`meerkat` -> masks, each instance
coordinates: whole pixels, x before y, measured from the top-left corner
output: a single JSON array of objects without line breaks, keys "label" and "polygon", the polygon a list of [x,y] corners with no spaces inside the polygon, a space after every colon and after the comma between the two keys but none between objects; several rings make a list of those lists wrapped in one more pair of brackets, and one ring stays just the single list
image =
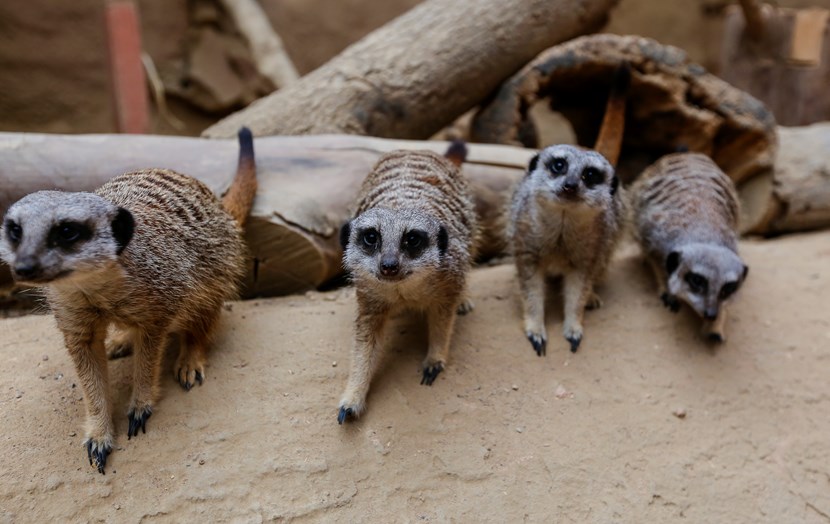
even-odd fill
[{"label": "meerkat", "polygon": [[686,303],[704,320],[703,333],[711,342],[725,342],[726,303],[742,285],[749,270],[738,254],[738,236],[739,202],[733,182],[705,155],[694,153],[675,153],[664,157],[645,170],[631,188],[636,236],[656,278],[660,297],[666,307],[675,313],[680,309],[680,300]]},{"label": "meerkat", "polygon": [[431,385],[446,365],[456,313],[462,314],[472,309],[472,305],[466,297],[466,276],[473,260],[477,223],[471,191],[459,168],[466,157],[466,146],[461,142],[454,142],[444,157],[428,151],[397,151],[386,154],[377,163],[362,185],[355,218],[343,226],[340,239],[344,249],[343,263],[355,286],[357,299],[356,338],[352,353],[348,384],[339,404],[338,423],[360,416],[365,411],[365,402],[374,370],[381,355],[384,328],[390,316],[401,310],[417,310],[425,313],[428,325],[428,351],[422,365],[421,385]]},{"label": "meerkat", "polygon": [[621,147],[625,116],[625,97],[630,79],[630,70],[626,64],[616,70],[598,139],[593,150],[567,145],[555,145],[545,148],[531,159],[526,175],[515,188],[508,213],[507,235],[516,265],[520,289],[525,333],[538,357],[546,354],[547,338],[544,313],[546,276],[563,275],[564,312],[563,333],[573,352],[577,352],[583,337],[583,310],[599,307],[602,303],[594,290],[594,284],[602,277],[623,229],[626,211],[625,198],[614,168]]},{"label": "meerkat", "polygon": [[205,379],[206,350],[224,301],[234,297],[245,270],[245,247],[241,232],[257,189],[251,132],[244,128],[239,133],[240,146],[239,169],[228,192],[221,202],[206,185],[188,176],[166,169],[139,170],[115,177],[93,193],[48,191],[32,193],[12,205],[3,219],[0,253],[16,280],[43,288],[78,374],[87,410],[87,428],[84,443],[89,461],[102,475],[115,438],[109,395],[105,338],[109,324],[117,326],[133,346],[134,370],[132,394],[128,412],[128,439],[145,430],[159,394],[159,376],[164,347],[174,331],[184,335],[174,370],[178,382],[187,390]]}]

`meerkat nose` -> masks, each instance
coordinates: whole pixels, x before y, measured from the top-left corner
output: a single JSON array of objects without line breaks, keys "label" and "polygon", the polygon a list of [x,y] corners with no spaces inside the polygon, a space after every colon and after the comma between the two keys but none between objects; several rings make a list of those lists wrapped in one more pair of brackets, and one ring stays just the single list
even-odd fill
[{"label": "meerkat nose", "polygon": [[17,277],[24,279],[34,277],[40,271],[40,267],[36,259],[32,257],[24,257],[15,264],[14,271]]},{"label": "meerkat nose", "polygon": [[385,257],[381,259],[380,265],[381,273],[385,276],[394,276],[398,274],[399,270],[399,263],[396,257]]},{"label": "meerkat nose", "polygon": [[562,191],[567,194],[573,194],[577,192],[578,186],[576,183],[570,182],[565,182],[562,187]]}]

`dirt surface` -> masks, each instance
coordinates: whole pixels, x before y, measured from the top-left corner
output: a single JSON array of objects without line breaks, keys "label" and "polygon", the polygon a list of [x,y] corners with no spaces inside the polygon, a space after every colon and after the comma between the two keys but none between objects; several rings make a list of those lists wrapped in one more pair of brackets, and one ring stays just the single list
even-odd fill
[{"label": "dirt surface", "polygon": [[341,428],[335,421],[337,401],[347,378],[355,301],[352,289],[230,305],[211,356],[207,383],[186,394],[171,378],[172,351],[163,374],[163,396],[145,434],[129,442],[125,437],[131,358],[110,364],[119,443],[103,477],[88,466],[82,446],[84,408],[74,371],[51,317],[33,316],[1,321],[0,414],[0,521],[190,521],[197,517],[244,522],[269,520],[307,522],[671,522],[825,522],[830,519],[830,383],[830,320],[828,314],[830,235],[823,233],[741,245],[752,272],[733,305],[727,345],[714,349],[698,340],[699,321],[686,309],[675,317],[661,306],[645,266],[631,245],[614,261],[607,284],[599,289],[606,306],[586,316],[586,338],[578,354],[572,356],[559,336],[562,314],[558,299],[551,299],[547,322],[552,337],[546,358],[538,358],[521,333],[513,267],[509,265],[475,269],[470,286],[477,310],[458,321],[449,366],[432,387],[419,386],[418,364],[426,352],[422,323],[402,317],[391,332],[388,357],[373,384],[365,417]]}]

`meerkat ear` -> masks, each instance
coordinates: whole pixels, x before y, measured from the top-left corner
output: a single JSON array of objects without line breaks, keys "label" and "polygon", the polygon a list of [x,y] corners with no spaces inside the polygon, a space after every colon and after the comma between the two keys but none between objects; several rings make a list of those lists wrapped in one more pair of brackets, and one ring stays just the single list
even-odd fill
[{"label": "meerkat ear", "polygon": [[117,245],[117,249],[116,254],[120,255],[132,239],[135,225],[133,216],[126,208],[119,207],[116,215],[111,224],[112,232]]},{"label": "meerkat ear", "polygon": [[671,274],[676,270],[679,265],[680,261],[680,252],[674,251],[667,256],[666,261],[666,268],[668,273]]},{"label": "meerkat ear", "polygon": [[341,246],[344,251],[348,245],[351,231],[351,227],[350,222],[345,222],[341,228],[339,237]]},{"label": "meerkat ear", "polygon": [[530,173],[534,171],[537,167],[540,155],[537,152],[537,154],[533,156],[529,163],[527,172]]},{"label": "meerkat ear", "polygon": [[612,178],[611,183],[611,189],[610,191],[611,195],[612,195],[616,194],[619,184],[619,179],[615,174]]},{"label": "meerkat ear", "polygon": [[446,253],[448,246],[448,234],[446,229],[442,224],[439,229],[437,240],[437,244],[439,251],[442,256]]}]

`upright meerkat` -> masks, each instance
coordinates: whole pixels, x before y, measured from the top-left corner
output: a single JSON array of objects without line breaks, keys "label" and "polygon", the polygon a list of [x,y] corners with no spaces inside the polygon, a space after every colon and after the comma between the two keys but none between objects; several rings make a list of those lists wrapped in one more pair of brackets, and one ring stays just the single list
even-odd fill
[{"label": "upright meerkat", "polygon": [[568,145],[556,145],[545,148],[531,160],[526,174],[514,191],[510,205],[507,235],[515,259],[520,287],[525,333],[538,356],[546,354],[547,339],[544,310],[546,276],[563,275],[564,313],[563,332],[572,352],[577,351],[583,337],[582,319],[585,308],[597,308],[602,303],[594,291],[594,283],[602,277],[623,229],[626,208],[624,196],[614,169],[621,147],[625,116],[625,97],[630,79],[630,70],[626,64],[616,71],[599,136],[594,151]]},{"label": "upright meerkat", "polygon": [[705,319],[703,332],[712,342],[723,342],[725,338],[726,301],[740,288],[748,272],[748,268],[737,254],[737,228],[739,216],[739,204],[733,182],[706,155],[693,153],[678,153],[665,156],[645,170],[632,187],[632,201],[635,225],[635,234],[655,274],[661,299],[666,306],[674,312],[679,310],[681,299]]},{"label": "upright meerkat", "polygon": [[446,365],[456,312],[465,313],[473,307],[464,297],[467,273],[472,263],[477,224],[472,194],[459,168],[466,156],[466,148],[462,142],[452,143],[444,157],[428,151],[397,151],[386,154],[377,163],[362,185],[356,217],[341,230],[341,239],[344,249],[344,265],[356,287],[357,302],[356,339],[352,353],[350,373],[347,386],[339,405],[338,424],[365,411],[365,401],[375,367],[381,356],[384,328],[390,316],[401,310],[419,310],[426,314],[429,332],[428,352],[423,364],[421,384],[431,385]]},{"label": "upright meerkat", "polygon": [[87,413],[86,448],[89,460],[102,474],[113,445],[114,429],[110,407],[105,339],[108,325],[115,324],[128,338],[134,353],[133,389],[128,414],[128,439],[144,431],[159,393],[159,375],[164,348],[172,332],[182,332],[183,340],[174,371],[179,383],[188,390],[205,379],[206,349],[224,301],[234,297],[245,270],[245,247],[241,231],[257,189],[251,132],[244,128],[239,133],[240,146],[239,169],[225,198],[220,202],[207,186],[195,179],[166,169],[140,170],[115,177],[93,193],[46,191],[29,194],[10,207],[3,221],[0,255],[10,266],[15,280],[46,288],[45,293],[74,364],[84,392]]}]

